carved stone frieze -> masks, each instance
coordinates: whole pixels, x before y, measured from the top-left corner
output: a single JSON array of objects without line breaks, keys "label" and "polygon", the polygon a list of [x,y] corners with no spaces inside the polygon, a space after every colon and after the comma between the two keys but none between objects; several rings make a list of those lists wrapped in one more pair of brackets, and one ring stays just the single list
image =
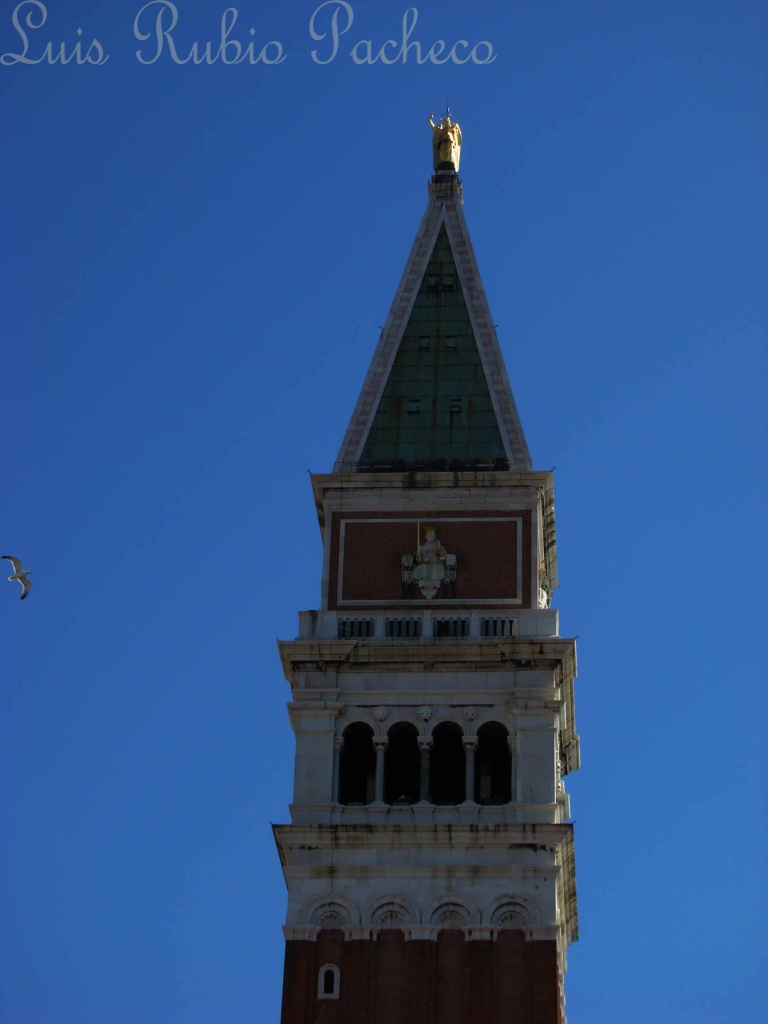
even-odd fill
[{"label": "carved stone frieze", "polygon": [[434,527],[427,527],[424,543],[418,543],[417,553],[402,555],[402,580],[405,585],[416,584],[424,597],[431,600],[442,584],[455,583],[457,571],[457,560],[455,555],[448,553],[437,537]]},{"label": "carved stone frieze", "polygon": [[447,893],[421,908],[404,893],[391,893],[375,898],[361,916],[355,904],[337,893],[328,893],[307,908],[308,920],[304,923],[284,927],[286,939],[316,940],[322,929],[340,929],[347,939],[375,940],[382,930],[400,929],[407,940],[422,939],[436,939],[440,931],[447,929],[461,929],[468,940],[494,940],[501,930],[512,929],[524,931],[527,939],[552,936],[542,934],[550,926],[541,926],[538,908],[529,898],[519,893],[508,893],[498,896],[481,910],[468,895],[456,891]]}]

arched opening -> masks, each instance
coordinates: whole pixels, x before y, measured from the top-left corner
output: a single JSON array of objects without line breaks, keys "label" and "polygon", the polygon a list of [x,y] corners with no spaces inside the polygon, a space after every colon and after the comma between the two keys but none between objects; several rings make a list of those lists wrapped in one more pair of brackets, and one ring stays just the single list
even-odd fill
[{"label": "arched opening", "polygon": [[475,758],[475,801],[481,804],[506,804],[512,800],[511,783],[512,760],[509,745],[509,733],[505,726],[496,722],[487,722],[478,729],[478,743]]},{"label": "arched opening", "polygon": [[385,755],[384,772],[384,799],[386,803],[409,805],[419,801],[420,768],[420,756],[417,739],[418,732],[415,726],[409,723],[397,723],[388,730],[388,743]]},{"label": "arched opening", "polygon": [[335,965],[327,964],[320,968],[318,975],[318,998],[333,999],[339,997],[340,977],[340,973],[339,968]]},{"label": "arched opening", "polygon": [[433,731],[433,742],[430,761],[430,789],[431,801],[435,804],[445,804],[452,805],[462,803],[465,799],[465,783],[466,757],[462,737],[462,730],[456,723],[444,722],[437,725]]},{"label": "arched opening", "polygon": [[375,775],[376,759],[372,740],[374,731],[366,723],[351,723],[343,732],[343,745],[339,762],[339,803],[361,805],[373,802],[375,791]]}]

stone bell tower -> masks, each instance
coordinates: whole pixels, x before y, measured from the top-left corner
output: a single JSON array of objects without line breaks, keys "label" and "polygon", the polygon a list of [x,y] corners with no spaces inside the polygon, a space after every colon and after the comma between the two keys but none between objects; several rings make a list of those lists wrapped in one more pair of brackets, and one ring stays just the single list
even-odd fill
[{"label": "stone bell tower", "polygon": [[433,125],[433,170],[427,207],[332,473],[311,477],[324,548],[320,610],[299,613],[299,638],[279,644],[284,672],[293,692],[289,711],[296,738],[295,783],[290,823],[274,829],[288,889],[282,1024],[563,1024],[566,948],[578,933],[572,827],[563,776],[580,765],[574,718],[575,642],[559,636],[558,612],[549,605],[557,577],[552,473],[533,470],[463,214],[459,126],[448,117]]}]

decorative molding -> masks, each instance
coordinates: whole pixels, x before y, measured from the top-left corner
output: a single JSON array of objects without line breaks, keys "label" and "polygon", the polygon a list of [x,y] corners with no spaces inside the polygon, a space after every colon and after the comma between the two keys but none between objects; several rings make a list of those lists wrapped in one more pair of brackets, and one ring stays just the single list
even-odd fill
[{"label": "decorative molding", "polygon": [[561,927],[557,925],[544,926],[544,925],[539,926],[525,929],[525,937],[526,941],[552,941],[559,942],[561,938]]},{"label": "decorative molding", "polygon": [[336,893],[329,893],[314,901],[303,916],[313,927],[330,929],[343,927],[360,923],[360,915],[356,905],[343,896]]},{"label": "decorative molding", "polygon": [[284,925],[282,930],[286,941],[316,941],[321,929],[319,927],[296,925]]},{"label": "decorative molding", "polygon": [[405,941],[436,941],[439,933],[440,929],[429,925],[418,925],[407,929],[405,933]]},{"label": "decorative molding", "polygon": [[343,928],[344,941],[376,941],[381,929],[377,928],[373,928],[368,925],[354,925]]},{"label": "decorative molding", "polygon": [[451,928],[456,928],[480,924],[480,914],[474,902],[462,894],[451,893],[443,896],[434,901],[425,917],[425,921],[434,927]]},{"label": "decorative molding", "polygon": [[[381,931],[397,928],[403,930],[405,941],[435,941],[442,930],[460,928],[466,941],[494,941],[502,930],[507,930],[510,926],[479,924],[458,924],[459,913],[456,920],[434,924],[392,924],[382,927],[367,925],[350,925],[342,928],[344,941],[377,941]],[[317,941],[319,934],[323,929],[317,926],[297,925],[284,925],[282,929],[285,941]],[[561,937],[561,929],[558,925],[522,927],[526,941],[559,941]]]},{"label": "decorative molding", "polygon": [[[437,849],[454,850],[460,847],[469,851],[476,849],[509,851],[519,846],[528,850],[534,848],[537,856],[554,855],[556,851],[564,851],[572,836],[572,825],[554,822],[521,822],[507,825],[501,830],[496,825],[452,824],[417,824],[400,827],[397,834],[398,846],[410,850]],[[292,860],[293,851],[309,848],[343,850],[359,849],[361,832],[365,828],[365,845],[368,850],[393,849],[392,833],[387,829],[369,829],[367,825],[350,827],[309,824],[273,826],[284,866]],[[330,892],[322,899],[311,904],[309,912],[301,915],[306,920],[313,909],[324,901],[341,898]],[[550,805],[532,805],[524,804],[524,808],[540,806],[547,809]],[[555,863],[553,859],[546,870],[552,871]],[[537,865],[530,868],[533,872],[539,869]],[[452,811],[447,807],[438,810]]]},{"label": "decorative molding", "polygon": [[[578,737],[573,730],[572,685],[576,670],[575,643],[573,639],[548,635],[543,637],[496,638],[492,640],[477,638],[453,640],[449,643],[428,637],[415,642],[411,640],[370,642],[365,645],[309,639],[278,642],[286,679],[291,683],[295,695],[305,696],[300,674],[309,671],[324,671],[330,657],[332,670],[343,667],[344,672],[362,672],[409,671],[426,663],[438,666],[440,671],[467,671],[467,663],[483,667],[477,670],[512,674],[525,662],[525,667],[532,669],[560,670],[562,664],[564,694],[569,710],[565,740],[574,745],[574,755],[578,749]],[[531,691],[522,682],[508,699],[520,701],[520,693]],[[533,691],[541,700],[552,699],[549,691]],[[289,705],[289,711],[300,705]],[[569,770],[574,772],[575,766],[571,763]]]},{"label": "decorative molding", "polygon": [[417,909],[410,900],[399,894],[380,897],[374,902],[368,916],[372,925],[382,929],[406,928],[420,923],[420,917]]},{"label": "decorative molding", "polygon": [[495,927],[484,925],[475,925],[462,928],[466,941],[492,941],[496,939],[498,934],[499,929]]},{"label": "decorative molding", "polygon": [[495,899],[486,910],[483,916],[484,923],[501,928],[525,929],[539,924],[540,916],[537,907],[528,899],[518,894],[502,894]]}]

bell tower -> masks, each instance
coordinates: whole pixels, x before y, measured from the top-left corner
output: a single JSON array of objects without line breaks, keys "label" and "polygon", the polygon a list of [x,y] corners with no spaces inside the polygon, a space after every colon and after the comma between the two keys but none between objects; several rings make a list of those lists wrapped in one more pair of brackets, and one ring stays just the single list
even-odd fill
[{"label": "bell tower", "polygon": [[533,470],[465,220],[459,168],[462,135],[448,115],[432,127],[433,167],[426,209],[332,473],[311,477],[324,549],[320,610],[299,612],[299,636],[278,646],[292,694],[289,712],[297,743],[291,823],[274,829],[288,890],[282,1024],[561,1024],[565,1021],[563,987],[567,947],[578,933],[572,827],[563,776],[579,767],[579,745],[574,722],[575,641],[561,637],[551,596],[557,577],[552,473]]}]

